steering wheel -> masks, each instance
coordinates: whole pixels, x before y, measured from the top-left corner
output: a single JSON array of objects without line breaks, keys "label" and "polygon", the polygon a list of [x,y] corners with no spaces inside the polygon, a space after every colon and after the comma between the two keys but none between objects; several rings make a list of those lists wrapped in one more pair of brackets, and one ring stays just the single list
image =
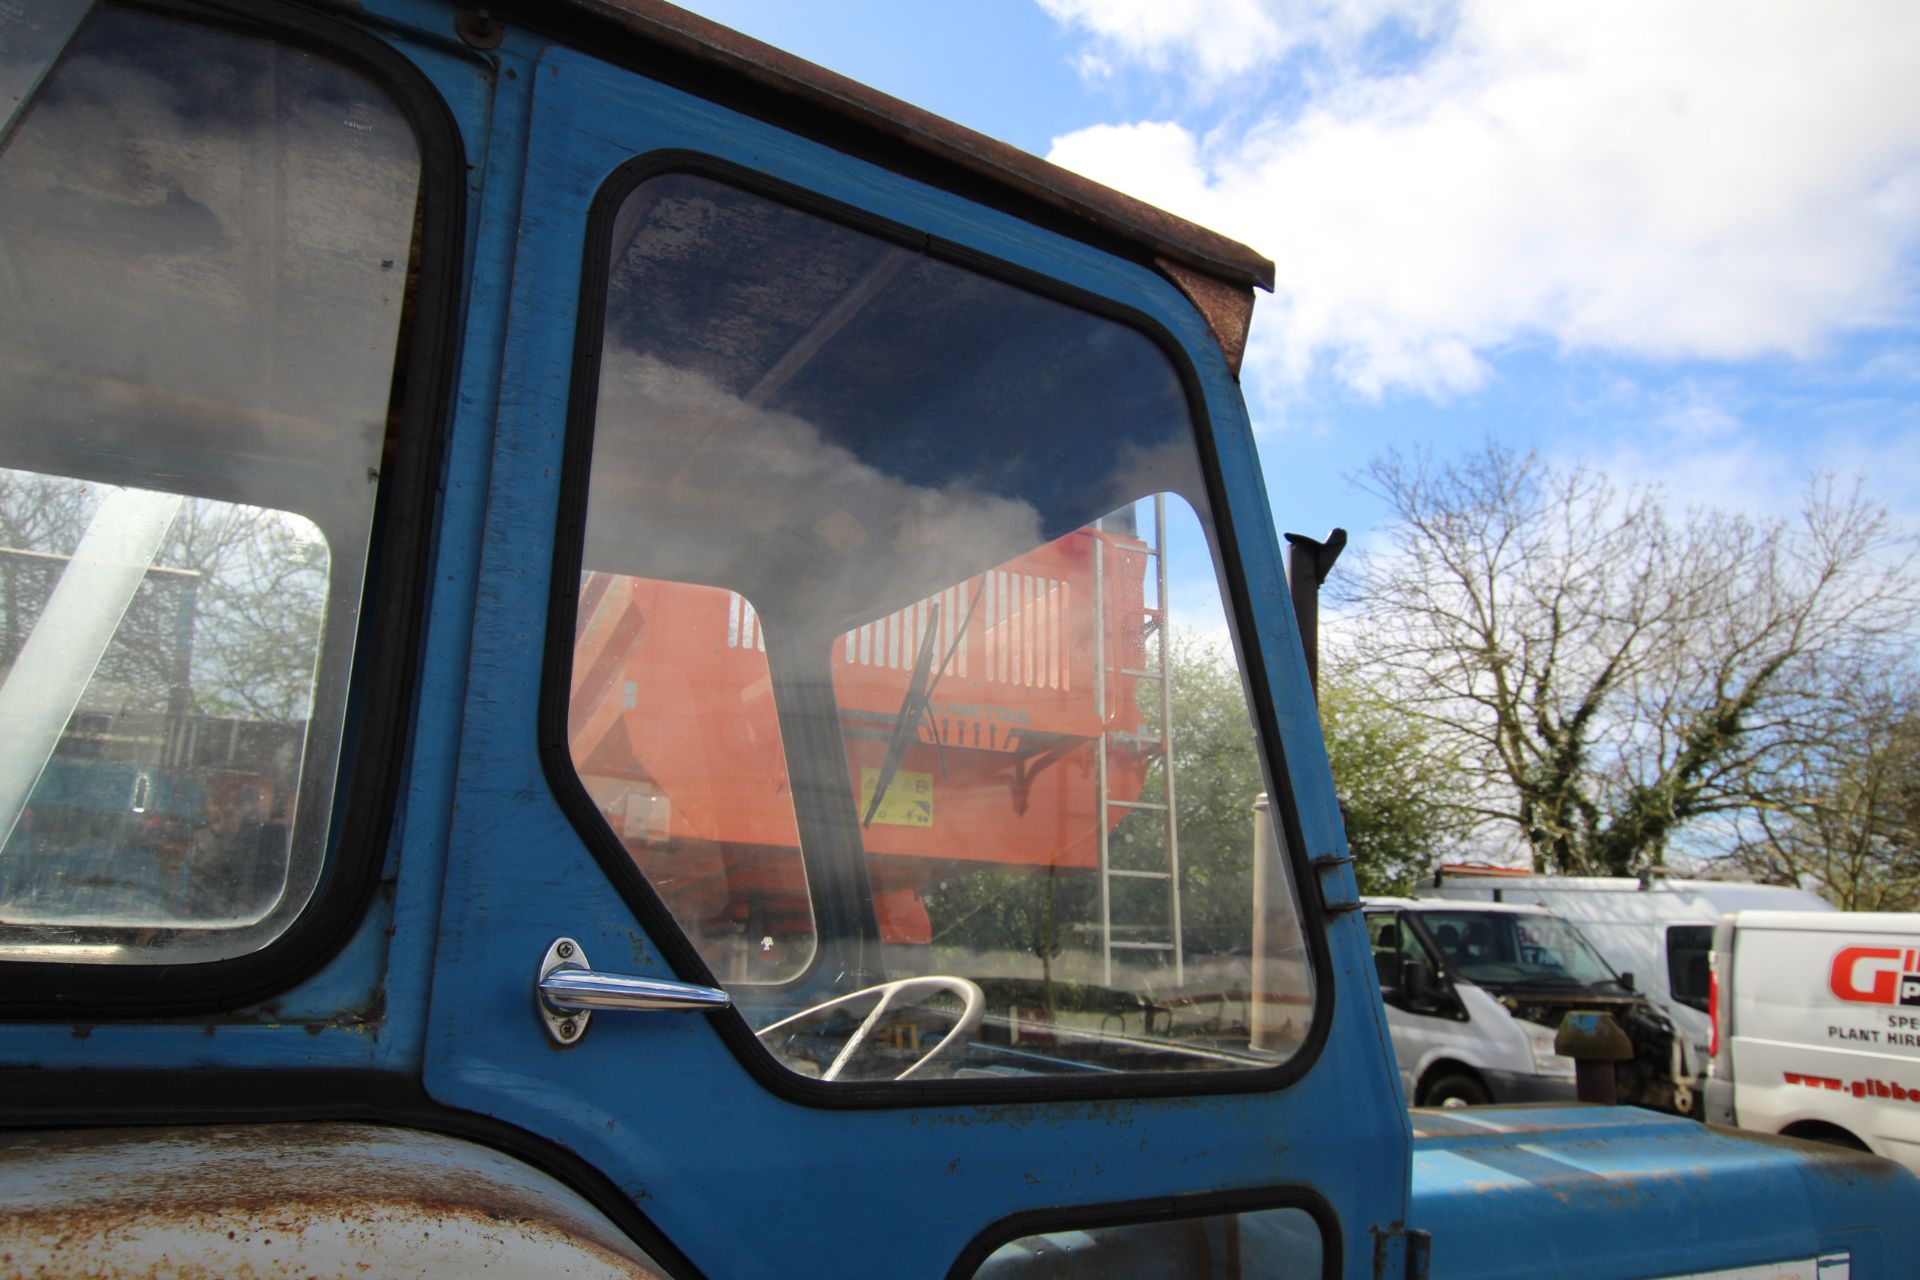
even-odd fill
[{"label": "steering wheel", "polygon": [[897,1080],[908,1080],[930,1064],[960,1048],[982,1020],[986,997],[978,984],[959,976],[932,975],[895,980],[860,989],[802,1010],[755,1032],[763,1044],[785,1029],[825,1013],[877,996],[877,1002],[819,1078],[834,1081],[852,1060],[860,1047],[873,1036],[887,1010],[899,999],[918,1001],[940,992],[959,996],[964,1004],[957,1022],[931,1049],[893,1078]]}]

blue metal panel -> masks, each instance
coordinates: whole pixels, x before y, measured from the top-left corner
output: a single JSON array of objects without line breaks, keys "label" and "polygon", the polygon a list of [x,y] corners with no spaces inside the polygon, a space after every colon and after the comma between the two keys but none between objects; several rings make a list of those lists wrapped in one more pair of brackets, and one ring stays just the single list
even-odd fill
[{"label": "blue metal panel", "polygon": [[[1343,918],[1334,932],[1336,1024],[1330,1047],[1308,1078],[1280,1093],[1172,1099],[853,1111],[814,1111],[767,1095],[697,1015],[605,1016],[577,1049],[554,1050],[531,1011],[531,972],[549,940],[577,936],[600,966],[671,977],[548,792],[536,753],[535,717],[586,209],[607,174],[636,155],[659,148],[694,150],[736,163],[1108,297],[1154,316],[1194,354],[1229,476],[1230,501],[1256,585],[1261,645],[1286,694],[1282,718],[1314,852],[1339,850],[1338,824],[1243,407],[1216,347],[1187,301],[1157,276],[693,98],[564,51],[546,51],[537,64],[512,306],[493,437],[493,462],[425,1078],[433,1095],[551,1136],[607,1172],[709,1275],[940,1274],[971,1236],[1001,1216],[1035,1209],[1287,1183],[1317,1189],[1344,1219],[1349,1275],[1369,1271],[1368,1227],[1397,1220],[1405,1203],[1407,1129],[1381,1026],[1372,968],[1358,920]],[[481,430],[486,386],[464,385],[461,431]],[[511,32],[502,54],[510,67],[527,51]]]},{"label": "blue metal panel", "polygon": [[1863,1153],[1728,1130],[1630,1108],[1552,1107],[1417,1113],[1415,1120],[1414,1199],[1409,1225],[1432,1232],[1432,1278],[1555,1275],[1560,1280],[1674,1276],[1849,1252],[1851,1280],[1909,1277],[1920,1263],[1920,1180],[1897,1165]]},{"label": "blue metal panel", "polygon": [[[491,457],[491,432],[520,187],[518,163],[486,164],[496,149],[517,161],[524,144],[524,112],[513,94],[502,105],[494,100],[504,72],[497,58],[480,59],[463,47],[458,53],[413,54],[446,98],[462,129],[469,167],[466,254],[466,316],[455,399],[440,484],[431,584],[402,816],[396,830],[397,874],[386,991],[391,1027],[386,1065],[417,1067],[424,1050],[426,1019],[459,745],[460,713],[465,700],[477,574],[476,546],[484,516]],[[449,31],[446,8],[423,2],[396,7],[396,13],[425,30]]]}]

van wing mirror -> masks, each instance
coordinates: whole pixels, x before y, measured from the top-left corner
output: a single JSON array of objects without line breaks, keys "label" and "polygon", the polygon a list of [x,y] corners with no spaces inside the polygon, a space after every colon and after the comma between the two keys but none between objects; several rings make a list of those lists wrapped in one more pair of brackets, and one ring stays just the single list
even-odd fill
[{"label": "van wing mirror", "polygon": [[1630,971],[1622,971],[1617,976],[1618,984],[1624,989],[1630,992],[1637,991],[1634,972]]}]

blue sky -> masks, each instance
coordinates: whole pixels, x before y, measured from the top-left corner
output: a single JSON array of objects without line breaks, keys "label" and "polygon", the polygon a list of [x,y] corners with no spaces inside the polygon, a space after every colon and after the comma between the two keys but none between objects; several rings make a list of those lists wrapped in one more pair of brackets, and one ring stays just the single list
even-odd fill
[{"label": "blue sky", "polygon": [[916,0],[694,0],[697,12],[1226,232],[1277,259],[1281,288],[1259,296],[1245,381],[1279,525],[1317,535],[1340,523],[1364,541],[1385,514],[1348,479],[1386,446],[1465,450],[1489,435],[1565,461],[1601,466],[1624,484],[1659,484],[1673,501],[1790,516],[1812,471],[1859,476],[1870,494],[1920,530],[1920,3],[1559,5],[1462,0]]}]

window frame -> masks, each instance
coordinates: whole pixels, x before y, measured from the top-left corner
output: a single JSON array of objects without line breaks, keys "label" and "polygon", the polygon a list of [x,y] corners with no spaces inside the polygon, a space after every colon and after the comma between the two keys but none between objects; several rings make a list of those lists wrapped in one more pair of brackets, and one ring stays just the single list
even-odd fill
[{"label": "window frame", "polygon": [[[674,974],[685,981],[717,987],[718,980],[602,816],[573,766],[567,724],[578,602],[615,221],[626,199],[645,181],[673,173],[711,179],[1129,327],[1152,341],[1169,361],[1185,393],[1198,465],[1220,549],[1222,602],[1240,644],[1237,655],[1268,788],[1285,843],[1293,893],[1308,951],[1316,998],[1305,1038],[1290,1058],[1271,1067],[1004,1079],[825,1082],[789,1071],[764,1049],[737,1008],[718,1012],[706,1020],[755,1081],[777,1097],[823,1109],[901,1108],[991,1103],[1222,1094],[1278,1090],[1305,1076],[1319,1058],[1330,1032],[1337,999],[1325,908],[1305,845],[1260,648],[1240,550],[1200,375],[1182,344],[1154,316],[921,228],[904,224],[750,168],[696,150],[670,147],[639,154],[609,173],[592,200],[586,222],[565,426],[537,730],[542,768],[559,808]],[[820,880],[813,878],[816,863],[802,843],[819,922]],[[803,984],[821,961],[826,949],[817,948],[808,968],[784,986]],[[1108,256],[1086,246],[1063,241],[1066,252]],[[863,930],[877,942],[877,924],[869,918]],[[756,984],[755,991],[778,992],[782,986]]]},{"label": "window frame", "polygon": [[420,153],[419,274],[408,348],[395,350],[393,382],[405,399],[395,432],[392,466],[383,467],[374,504],[331,815],[319,880],[310,898],[284,931],[254,951],[217,961],[133,966],[38,959],[0,962],[0,1014],[27,1019],[146,1018],[223,1011],[258,1001],[305,979],[327,964],[351,939],[373,896],[391,837],[417,680],[433,534],[437,474],[453,400],[452,375],[457,355],[466,218],[465,148],[454,116],[428,78],[400,50],[363,31],[277,0],[103,0],[85,21],[109,6],[144,12],[311,52],[366,77],[410,124]]}]

